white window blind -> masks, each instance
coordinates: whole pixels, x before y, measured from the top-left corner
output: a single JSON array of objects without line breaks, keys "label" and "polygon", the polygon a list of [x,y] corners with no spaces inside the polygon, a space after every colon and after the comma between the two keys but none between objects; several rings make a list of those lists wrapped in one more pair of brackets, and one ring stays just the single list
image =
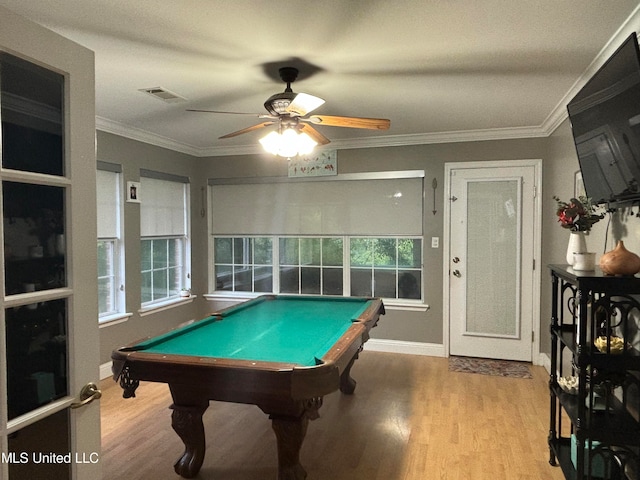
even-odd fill
[{"label": "white window blind", "polygon": [[187,194],[188,178],[144,170],[141,170],[140,188],[141,200],[141,237],[187,235]]},{"label": "white window blind", "polygon": [[103,162],[98,162],[97,179],[97,218],[98,238],[117,238],[119,235],[119,219],[120,211],[119,200],[120,196],[119,189],[119,174],[121,170],[120,166]]},{"label": "white window blind", "polygon": [[213,235],[388,235],[423,235],[423,171],[381,172],[373,174],[338,175],[328,180],[275,178],[269,179],[238,179],[210,180],[211,198],[212,231]]}]

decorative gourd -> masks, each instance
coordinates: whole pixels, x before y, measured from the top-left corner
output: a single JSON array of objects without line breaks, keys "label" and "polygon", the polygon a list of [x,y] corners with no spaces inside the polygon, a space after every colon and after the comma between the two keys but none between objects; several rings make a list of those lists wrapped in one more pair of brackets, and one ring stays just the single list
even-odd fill
[{"label": "decorative gourd", "polygon": [[633,275],[640,271],[640,257],[626,249],[623,241],[618,241],[617,245],[615,249],[604,254],[599,261],[599,265],[604,274],[611,275]]}]

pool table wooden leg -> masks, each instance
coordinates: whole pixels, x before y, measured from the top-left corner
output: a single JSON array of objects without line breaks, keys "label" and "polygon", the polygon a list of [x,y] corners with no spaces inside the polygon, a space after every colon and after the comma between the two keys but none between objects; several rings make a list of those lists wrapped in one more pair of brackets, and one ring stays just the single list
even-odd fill
[{"label": "pool table wooden leg", "polygon": [[353,394],[355,390],[356,386],[356,381],[350,376],[350,372],[355,360],[357,360],[359,356],[359,350],[350,361],[341,375],[340,380],[340,391],[345,394]]},{"label": "pool table wooden leg", "polygon": [[304,480],[308,475],[300,463],[299,456],[301,447],[306,434],[309,418],[304,414],[300,417],[271,416],[272,422],[272,427],[275,433],[277,441],[278,463],[278,480]]},{"label": "pool table wooden leg", "polygon": [[173,410],[172,415],[172,427],[182,440],[185,446],[185,451],[174,465],[175,472],[185,478],[192,478],[196,476],[202,466],[205,454],[205,439],[204,426],[202,421],[202,417],[209,404],[208,399],[201,403],[195,402],[176,403],[178,397],[177,393],[172,387],[172,392],[174,399],[174,404],[169,407]]},{"label": "pool table wooden leg", "polygon": [[318,410],[322,405],[322,397],[319,397],[310,399],[303,403],[302,407],[303,411],[301,415],[295,416],[286,415],[270,414],[272,422],[272,427],[275,433],[277,441],[278,463],[278,480],[303,480],[307,477],[307,473],[300,463],[300,450],[306,434],[309,420],[316,420],[319,416]]}]

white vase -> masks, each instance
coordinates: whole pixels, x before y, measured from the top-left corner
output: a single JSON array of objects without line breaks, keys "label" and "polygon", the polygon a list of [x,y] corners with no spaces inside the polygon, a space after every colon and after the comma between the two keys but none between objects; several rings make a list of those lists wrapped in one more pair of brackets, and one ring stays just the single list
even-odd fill
[{"label": "white vase", "polygon": [[569,265],[573,266],[574,262],[574,253],[581,253],[587,251],[586,243],[585,234],[584,232],[571,232],[567,249],[566,256],[566,260]]}]

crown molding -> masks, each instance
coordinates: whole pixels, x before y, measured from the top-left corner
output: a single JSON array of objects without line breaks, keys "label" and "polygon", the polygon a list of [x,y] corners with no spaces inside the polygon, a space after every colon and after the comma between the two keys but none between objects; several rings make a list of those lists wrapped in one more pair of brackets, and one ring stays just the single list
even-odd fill
[{"label": "crown molding", "polygon": [[640,5],[638,5],[625,21],[609,40],[582,74],[558,103],[542,124],[541,129],[550,136],[562,122],[568,118],[566,106],[593,76],[598,70],[610,57],[631,33],[636,32],[640,32]]},{"label": "crown molding", "polygon": [[[348,149],[390,147],[427,144],[466,142],[509,139],[543,137],[548,135],[541,127],[517,127],[494,129],[459,131],[417,134],[380,136],[363,138],[341,139],[331,141],[331,149]],[[96,129],[102,131],[145,143],[198,157],[231,156],[241,155],[260,154],[264,152],[259,145],[247,145],[201,148],[186,144],[127,125],[100,117],[96,117]]]},{"label": "crown molding", "polygon": [[145,143],[194,156],[201,156],[197,147],[176,141],[172,139],[146,131],[142,129],[107,119],[102,117],[96,116],[96,129],[107,133],[111,133],[120,136]]},{"label": "crown molding", "polygon": [[[330,149],[374,148],[445,143],[548,137],[568,118],[566,106],[569,102],[631,33],[640,31],[640,5],[638,5],[569,90],[558,103],[540,126],[505,128],[397,135],[332,140]],[[98,130],[198,157],[233,156],[265,153],[259,145],[225,146],[203,148],[179,142],[169,138],[151,133],[144,130],[100,117],[96,117],[96,126]]]}]

